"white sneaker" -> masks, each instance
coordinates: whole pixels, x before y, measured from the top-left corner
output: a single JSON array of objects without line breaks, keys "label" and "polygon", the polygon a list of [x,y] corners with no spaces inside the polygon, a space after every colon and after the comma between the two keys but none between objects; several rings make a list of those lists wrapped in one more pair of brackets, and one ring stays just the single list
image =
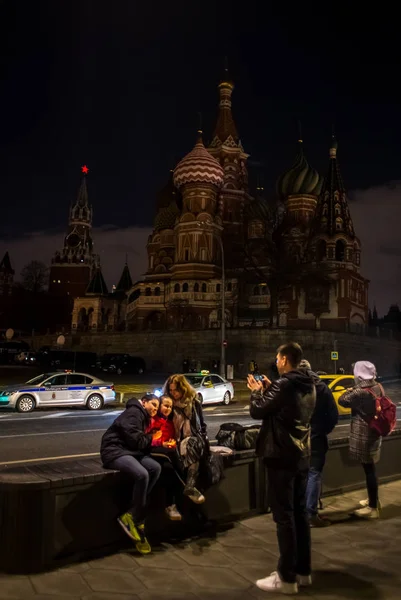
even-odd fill
[{"label": "white sneaker", "polygon": [[[361,500],[359,503],[360,506],[363,507],[369,507],[369,500],[367,499],[365,500]],[[378,509],[380,510],[382,507],[380,500],[378,500]]]},{"label": "white sneaker", "polygon": [[378,519],[379,517],[379,510],[377,509],[373,509],[368,506],[354,511],[353,515],[359,518],[372,519]]},{"label": "white sneaker", "polygon": [[182,520],[182,516],[179,512],[175,504],[174,504],[170,506],[168,506],[165,510],[165,511],[169,519],[173,521],[180,521]]},{"label": "white sneaker", "polygon": [[271,575],[263,579],[256,581],[256,586],[260,589],[264,591],[271,592],[279,592],[283,594],[289,595],[293,595],[298,593],[298,583],[289,583],[282,581],[278,573],[274,571]]},{"label": "white sneaker", "polygon": [[184,495],[185,495],[190,498],[190,500],[196,504],[203,504],[205,501],[205,497],[197,488],[191,487],[185,487],[184,490]]},{"label": "white sneaker", "polygon": [[306,575],[297,575],[297,582],[300,587],[308,587],[312,585],[312,576],[310,575],[304,576]]}]

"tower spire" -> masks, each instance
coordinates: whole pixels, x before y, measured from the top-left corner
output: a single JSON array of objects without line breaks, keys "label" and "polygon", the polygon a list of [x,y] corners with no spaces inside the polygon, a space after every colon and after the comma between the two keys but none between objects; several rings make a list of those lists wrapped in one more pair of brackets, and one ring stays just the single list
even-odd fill
[{"label": "tower spire", "polygon": [[297,123],[298,125],[298,141],[301,145],[303,142],[302,129],[302,125],[300,120],[299,119]]},{"label": "tower spire", "polygon": [[233,119],[232,112],[232,105],[231,98],[234,88],[234,84],[229,76],[228,67],[228,61],[226,56],[224,63],[224,69],[223,76],[218,86],[220,98],[219,103],[219,113],[212,141],[211,147],[217,147],[224,144],[231,146],[238,146],[239,142],[239,138],[236,126]]}]

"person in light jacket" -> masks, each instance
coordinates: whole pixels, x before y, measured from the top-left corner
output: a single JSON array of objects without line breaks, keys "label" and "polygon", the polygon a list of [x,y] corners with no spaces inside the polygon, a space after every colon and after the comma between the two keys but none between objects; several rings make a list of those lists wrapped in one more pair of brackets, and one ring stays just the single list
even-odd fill
[{"label": "person in light jacket", "polygon": [[339,398],[338,402],[342,407],[351,409],[351,420],[349,444],[350,457],[361,463],[365,472],[368,495],[368,499],[360,502],[361,508],[352,513],[359,518],[377,519],[379,515],[378,482],[375,465],[379,461],[380,457],[382,438],[369,426],[369,422],[376,415],[376,401],[370,390],[377,396],[383,395],[381,385],[377,383],[375,365],[367,361],[360,361],[355,363],[354,368],[355,387],[349,389]]}]

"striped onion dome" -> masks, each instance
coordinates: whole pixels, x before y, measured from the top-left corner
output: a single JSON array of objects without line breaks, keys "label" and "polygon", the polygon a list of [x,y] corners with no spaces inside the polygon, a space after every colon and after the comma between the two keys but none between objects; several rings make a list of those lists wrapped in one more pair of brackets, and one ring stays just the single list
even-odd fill
[{"label": "striped onion dome", "polygon": [[192,151],[183,158],[178,164],[174,171],[174,185],[178,188],[187,183],[209,183],[221,188],[224,181],[224,172],[220,164],[206,149],[203,143],[201,130],[198,133],[198,139]]},{"label": "striped onion dome", "polygon": [[323,179],[318,172],[309,165],[304,154],[302,140],[298,140],[298,152],[294,163],[291,168],[279,177],[276,187],[279,197],[285,198],[291,195],[304,194],[319,195],[322,189]]}]

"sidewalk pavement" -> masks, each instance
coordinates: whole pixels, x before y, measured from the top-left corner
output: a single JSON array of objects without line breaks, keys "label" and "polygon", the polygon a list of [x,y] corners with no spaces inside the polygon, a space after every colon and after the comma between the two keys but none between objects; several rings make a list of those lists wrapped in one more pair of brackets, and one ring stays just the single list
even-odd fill
[{"label": "sidewalk pavement", "polygon": [[[281,594],[261,592],[254,584],[255,580],[266,576],[275,569],[277,560],[277,545],[274,524],[270,515],[262,515],[244,521],[222,531],[212,538],[203,538],[174,545],[167,544],[155,549],[152,555],[141,557],[134,551],[126,551],[90,562],[78,564],[43,574],[30,576],[0,576],[0,598],[19,598],[27,600],[253,600],[265,598],[283,598]],[[382,519],[374,521],[361,521],[350,518],[349,513],[365,495],[360,491],[326,499],[324,512],[336,522],[329,528],[312,530],[314,581],[313,587],[301,591],[297,597],[320,600],[336,600],[359,599],[392,600],[398,597],[401,581],[401,560],[399,551],[401,539],[401,481],[381,486]]]}]

